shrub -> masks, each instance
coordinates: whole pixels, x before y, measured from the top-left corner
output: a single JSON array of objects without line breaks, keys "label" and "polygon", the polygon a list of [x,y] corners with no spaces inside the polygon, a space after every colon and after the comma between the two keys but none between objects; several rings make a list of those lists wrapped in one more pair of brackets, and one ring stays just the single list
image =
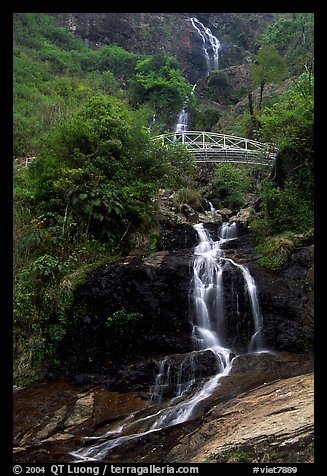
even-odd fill
[{"label": "shrub", "polygon": [[276,236],[267,238],[256,248],[256,252],[264,254],[257,261],[261,266],[266,267],[272,270],[276,270],[280,269],[289,258],[290,254],[294,247],[294,238],[293,234],[287,233]]},{"label": "shrub", "polygon": [[121,310],[115,311],[112,315],[107,317],[106,322],[106,326],[109,328],[113,328],[115,335],[121,335],[126,332],[130,324],[138,321],[143,318],[143,314],[138,312],[127,312],[122,309]]},{"label": "shrub", "polygon": [[262,184],[263,199],[265,216],[268,221],[271,233],[275,234],[286,230],[290,231],[299,232],[304,231],[313,227],[314,219],[314,214],[311,201],[308,197],[303,195],[300,189],[290,181],[286,184],[284,188],[277,188],[272,182],[266,181]]},{"label": "shrub", "polygon": [[184,203],[190,205],[193,209],[198,210],[201,208],[202,197],[200,191],[194,189],[188,188],[182,188],[176,192],[173,199],[176,205],[180,205]]},{"label": "shrub", "polygon": [[207,198],[218,202],[219,206],[230,208],[233,210],[237,210],[243,206],[245,201],[245,194],[250,188],[250,182],[245,171],[232,164],[226,163],[216,164],[216,169],[215,176],[209,187],[207,194]]}]

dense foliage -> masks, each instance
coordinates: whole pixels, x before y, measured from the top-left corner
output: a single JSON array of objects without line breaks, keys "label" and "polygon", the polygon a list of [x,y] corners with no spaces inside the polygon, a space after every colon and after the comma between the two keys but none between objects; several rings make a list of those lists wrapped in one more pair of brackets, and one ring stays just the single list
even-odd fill
[{"label": "dense foliage", "polygon": [[276,83],[281,82],[284,78],[286,70],[286,65],[282,57],[274,47],[270,46],[262,46],[259,50],[256,56],[255,61],[251,66],[252,77],[254,86],[260,86],[260,95],[258,107],[259,111],[261,109],[264,89],[267,83]]},{"label": "dense foliage", "polygon": [[304,241],[312,240],[314,224],[314,146],[313,127],[314,123],[313,80],[310,74],[304,73],[295,80],[293,86],[273,105],[264,109],[258,117],[260,127],[258,132],[263,140],[274,141],[280,148],[270,180],[262,181],[259,193],[262,201],[261,213],[255,217],[251,226],[256,239],[262,242],[258,250],[264,253],[264,257],[260,260],[261,264],[275,269],[285,262],[293,248],[299,241],[298,237],[302,236]]},{"label": "dense foliage", "polygon": [[[65,334],[67,325],[80,317],[80,310],[74,299],[74,290],[90,270],[104,261],[108,262],[116,255],[130,249],[135,233],[141,231],[147,236],[155,226],[156,192],[161,187],[188,187],[193,180],[193,169],[191,159],[184,149],[177,148],[173,154],[151,139],[148,128],[149,120],[156,110],[163,128],[172,111],[178,111],[191,87],[182,76],[174,59],[163,54],[146,57],[127,52],[115,44],[93,50],[65,29],[57,26],[52,18],[44,14],[14,14],[14,155],[37,154],[37,159],[26,169],[15,170],[14,210],[15,282],[14,322],[15,326],[15,378],[26,382],[35,378],[34,370],[48,355],[54,360],[55,345]],[[130,87],[122,89],[127,82]]]},{"label": "dense foliage", "polygon": [[232,164],[227,163],[216,164],[216,169],[214,178],[211,183],[207,194],[207,198],[213,201],[216,208],[221,208],[226,207],[232,210],[238,210],[244,206],[246,193],[250,190],[250,180],[247,174],[247,171]]},{"label": "dense foliage", "polygon": [[271,25],[261,39],[261,45],[269,45],[275,47],[283,56],[291,73],[297,75],[301,74],[304,65],[312,69],[313,65],[314,35],[314,13],[292,13],[287,19],[283,16],[276,22]]},{"label": "dense foliage", "polygon": [[191,84],[187,84],[178,67],[177,60],[158,51],[154,56],[138,61],[135,69],[136,73],[134,79],[130,81],[132,92],[132,104],[139,106],[140,104],[147,103],[153,108],[160,122],[164,122],[164,118],[171,113],[176,113],[181,110],[186,97],[190,96],[192,88]]}]

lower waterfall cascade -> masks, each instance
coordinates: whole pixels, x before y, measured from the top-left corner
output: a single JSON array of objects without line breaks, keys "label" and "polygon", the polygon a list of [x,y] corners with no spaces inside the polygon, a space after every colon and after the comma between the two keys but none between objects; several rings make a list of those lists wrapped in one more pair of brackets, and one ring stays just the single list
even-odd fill
[{"label": "lower waterfall cascade", "polygon": [[[248,269],[225,256],[224,247],[229,241],[238,239],[236,222],[218,224],[218,240],[214,241],[203,223],[192,225],[197,233],[199,242],[194,251],[191,263],[193,273],[190,285],[189,302],[192,333],[193,351],[186,354],[169,355],[163,358],[158,365],[157,375],[149,393],[149,407],[131,414],[118,426],[99,436],[84,437],[82,448],[70,453],[75,462],[105,460],[112,449],[134,439],[189,420],[195,415],[197,405],[213,394],[222,378],[228,375],[233,365],[233,360],[237,354],[237,349],[230,347],[226,338],[226,325],[227,317],[224,302],[226,290],[224,286],[224,274],[232,267],[243,280],[243,291],[252,316],[251,331],[247,344],[247,352],[263,352],[261,339],[262,319],[255,282]],[[239,302],[240,298],[236,292],[236,318],[240,315]],[[210,372],[203,372],[203,366]]]}]

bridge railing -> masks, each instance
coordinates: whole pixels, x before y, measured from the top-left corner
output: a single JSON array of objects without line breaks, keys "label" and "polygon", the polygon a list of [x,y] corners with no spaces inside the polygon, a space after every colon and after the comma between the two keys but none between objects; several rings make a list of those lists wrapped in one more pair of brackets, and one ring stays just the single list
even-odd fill
[{"label": "bridge railing", "polygon": [[18,168],[27,167],[35,158],[36,160],[36,156],[31,156],[29,157],[23,157],[14,159],[14,166]]},{"label": "bridge railing", "polygon": [[248,156],[261,156],[273,160],[275,159],[278,149],[271,144],[261,142],[246,138],[213,132],[191,131],[183,131],[178,133],[171,132],[159,135],[156,139],[167,145],[171,144],[180,143],[186,145],[187,149],[195,152],[197,156],[201,155],[203,158],[203,153],[207,152],[211,154],[220,153],[227,153],[232,155],[232,153],[241,154]]}]

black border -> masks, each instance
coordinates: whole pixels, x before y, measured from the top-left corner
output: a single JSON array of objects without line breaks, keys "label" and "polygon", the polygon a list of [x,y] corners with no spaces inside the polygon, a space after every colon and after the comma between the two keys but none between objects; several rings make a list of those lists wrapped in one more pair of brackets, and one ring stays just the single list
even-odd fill
[{"label": "black border", "polygon": [[[323,2],[288,2],[256,2],[237,4],[213,4],[209,1],[207,5],[178,5],[174,3],[165,2],[161,4],[140,1],[135,4],[122,5],[99,2],[95,12],[103,12],[104,6],[112,12],[122,12],[124,5],[126,14],[137,5],[137,12],[166,12],[179,13],[181,8],[176,11],[176,7],[189,6],[208,13],[216,9],[222,12],[228,11],[241,12],[246,8],[248,12],[265,10],[305,12],[309,11],[315,13],[315,164],[315,247],[316,251],[315,266],[315,434],[315,463],[302,466],[297,474],[320,474],[320,466],[323,462],[323,447],[325,430],[322,420],[324,401],[324,393],[322,388],[325,353],[323,348],[325,335],[324,324],[326,319],[322,297],[326,287],[325,270],[323,255],[325,248],[324,238],[326,197],[322,192],[326,186],[325,163],[327,159],[325,155],[323,133],[325,108],[322,103],[325,95],[324,80],[325,76],[324,67],[326,51],[324,30],[325,16],[322,8]],[[1,175],[1,202],[2,206],[1,223],[1,251],[3,255],[1,262],[1,289],[3,298],[1,302],[1,312],[2,320],[0,349],[3,354],[0,359],[2,370],[2,433],[0,468],[3,462],[10,467],[8,474],[12,474],[12,387],[13,383],[12,370],[12,300],[13,296],[12,285],[13,228],[12,205],[12,132],[13,128],[12,113],[12,15],[16,12],[41,12],[45,10],[65,12],[73,10],[89,12],[85,4],[58,1],[52,4],[32,2],[11,2],[10,11],[6,11],[7,5],[1,7],[2,24],[0,29],[2,37],[2,55],[1,92],[2,149],[3,153]],[[239,474],[252,474],[252,465],[243,465]],[[206,471],[214,466],[203,464]],[[235,464],[230,465],[226,468],[235,469]],[[92,8],[97,6],[92,2]],[[224,465],[219,467],[226,469]],[[226,474],[224,470],[220,474]]]}]

